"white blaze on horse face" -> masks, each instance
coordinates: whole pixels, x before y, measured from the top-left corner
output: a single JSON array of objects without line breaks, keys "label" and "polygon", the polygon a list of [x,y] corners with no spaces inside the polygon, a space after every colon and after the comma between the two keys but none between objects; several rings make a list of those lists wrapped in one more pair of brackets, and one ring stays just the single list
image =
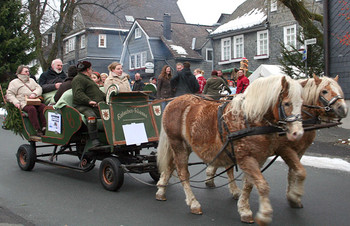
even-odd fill
[{"label": "white blaze on horse face", "polygon": [[[298,140],[303,136],[304,132],[303,126],[301,121],[295,121],[293,122],[288,122],[287,125],[287,135],[286,133],[288,140],[289,140],[293,141]],[[292,110],[291,115],[298,116],[296,115],[301,115],[301,111],[303,102],[301,96],[301,92],[302,90],[300,88],[300,94],[298,95],[293,95],[291,98],[292,106]]]},{"label": "white blaze on horse face", "polygon": [[[333,104],[332,108],[337,115],[341,118],[345,118],[347,116],[348,112],[348,107],[346,103],[344,98],[343,99],[339,99]],[[336,93],[335,94],[334,96],[339,96],[344,97],[344,94],[343,93],[339,85],[332,82],[331,81],[330,86],[332,91]],[[329,97],[331,98],[333,97]],[[330,100],[332,99],[328,99]]]}]

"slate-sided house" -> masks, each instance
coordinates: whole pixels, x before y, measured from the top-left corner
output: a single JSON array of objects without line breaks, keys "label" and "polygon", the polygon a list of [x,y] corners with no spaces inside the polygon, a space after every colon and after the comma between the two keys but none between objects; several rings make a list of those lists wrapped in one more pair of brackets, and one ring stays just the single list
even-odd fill
[{"label": "slate-sided house", "polygon": [[[165,64],[170,65],[174,73],[176,63],[190,61],[192,71],[198,67],[205,71],[205,76],[208,77],[212,69],[212,48],[211,43],[208,38],[209,33],[213,30],[212,26],[197,25],[184,23],[172,22],[172,15],[165,13],[163,21],[159,20],[136,19],[124,43],[122,58],[123,70],[133,77],[137,71],[144,77],[156,76],[157,78]],[[146,69],[146,62],[151,62],[154,66],[153,73]]]},{"label": "slate-sided house", "polygon": [[91,62],[95,71],[102,72],[108,72],[107,66],[114,61],[120,61],[123,47],[123,42],[136,18],[145,18],[157,20],[162,20],[164,12],[168,12],[172,14],[173,20],[177,22],[185,22],[176,0],[144,0],[140,1],[126,0],[118,0],[119,2],[124,1],[124,8],[115,15],[113,15],[97,6],[91,5],[81,5],[75,12],[73,20],[73,30],[65,37],[63,45],[63,62],[66,69],[70,65],[76,65],[78,61],[87,60]]},{"label": "slate-sided house", "polygon": [[[302,44],[297,42],[297,35],[300,28],[288,8],[281,4],[277,4],[277,0],[247,0],[239,6],[226,21],[210,34],[213,43],[214,57],[214,67],[218,69],[222,69],[229,74],[233,68],[239,68],[241,59],[245,56],[249,62],[249,70],[253,71],[262,64],[279,64],[279,59],[281,56],[281,50],[280,43],[301,48]],[[318,13],[322,13],[322,1],[316,0],[304,0],[306,5]]]},{"label": "slate-sided house", "polygon": [[344,92],[345,98],[348,99],[350,98],[350,2],[346,1],[337,1],[325,0],[324,6],[325,12],[324,35],[325,49],[326,67],[325,74],[334,77],[339,74],[339,82]]}]

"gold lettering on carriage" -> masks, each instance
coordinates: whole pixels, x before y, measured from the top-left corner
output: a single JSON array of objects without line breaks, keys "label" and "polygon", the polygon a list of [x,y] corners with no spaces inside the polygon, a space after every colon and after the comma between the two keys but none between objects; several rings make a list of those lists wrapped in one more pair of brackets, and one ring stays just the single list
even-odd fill
[{"label": "gold lettering on carriage", "polygon": [[128,109],[125,111],[123,111],[117,114],[117,116],[118,120],[119,120],[126,116],[126,115],[133,114],[133,113],[138,114],[144,117],[144,118],[148,118],[148,115],[145,113],[141,111],[139,110],[141,109],[135,108],[131,108],[133,109]]}]

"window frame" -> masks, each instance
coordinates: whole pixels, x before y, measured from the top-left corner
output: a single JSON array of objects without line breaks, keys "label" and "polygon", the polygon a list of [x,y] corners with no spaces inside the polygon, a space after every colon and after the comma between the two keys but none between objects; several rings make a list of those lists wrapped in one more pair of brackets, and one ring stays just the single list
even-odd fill
[{"label": "window frame", "polygon": [[86,48],[86,37],[84,33],[82,36],[81,34],[80,43],[80,48],[82,49]]},{"label": "window frame", "polygon": [[135,28],[135,39],[138,39],[142,37],[142,33],[140,28]]},{"label": "window frame", "polygon": [[[292,25],[283,27],[283,35],[284,45],[288,51],[291,51],[293,46],[295,49],[297,45],[297,35],[296,24],[294,24]],[[288,34],[287,33],[289,29],[294,29],[294,33]],[[295,36],[291,38],[294,40],[292,40],[294,45],[291,45],[289,44],[292,42],[288,42],[292,39],[289,37],[293,36],[293,35]]]},{"label": "window frame", "polygon": [[[225,38],[221,39],[221,61],[229,61],[231,58],[232,46],[231,44],[232,40],[231,42],[231,37],[227,37],[229,38]],[[225,42],[228,42],[227,46],[226,44],[225,46]],[[228,53],[227,57],[226,54],[226,53]],[[226,55],[226,59],[225,57]]]},{"label": "window frame", "polygon": [[[206,57],[205,58],[207,62],[213,62],[213,53],[214,55],[213,50],[212,48],[206,48]],[[208,59],[209,54],[207,53],[211,52],[211,59],[212,60]]]},{"label": "window frame", "polygon": [[131,70],[145,68],[145,65],[147,61],[147,51],[142,51],[144,52],[133,53],[135,54],[130,54],[129,59],[129,70]]},{"label": "window frame", "polygon": [[75,50],[75,37],[71,38],[68,40],[69,45],[68,43],[68,48],[69,52],[71,52]]},{"label": "window frame", "polygon": [[[233,44],[234,48],[234,59],[240,58],[244,57],[244,35],[242,34],[243,35],[238,35],[233,37],[234,45]],[[237,49],[241,49],[241,55],[238,55]],[[242,42],[240,43],[237,42],[238,39],[242,39]],[[241,48],[237,48],[238,43],[240,46],[241,44]]]},{"label": "window frame", "polygon": [[[99,34],[98,45],[99,48],[107,48],[107,35],[105,34]],[[105,40],[104,41],[103,45],[101,45],[101,40]]]},{"label": "window frame", "polygon": [[271,8],[270,7],[270,12],[276,12],[278,7],[277,4],[277,0],[271,0],[270,6]]},{"label": "window frame", "polygon": [[[257,34],[257,56],[261,56],[263,55],[265,56],[269,56],[269,34],[268,30],[264,30],[262,31],[258,31]],[[261,42],[266,40],[266,53],[261,51],[261,46],[265,47],[264,42],[262,46],[261,43]],[[266,34],[266,38],[262,39],[260,37],[261,34]]]}]

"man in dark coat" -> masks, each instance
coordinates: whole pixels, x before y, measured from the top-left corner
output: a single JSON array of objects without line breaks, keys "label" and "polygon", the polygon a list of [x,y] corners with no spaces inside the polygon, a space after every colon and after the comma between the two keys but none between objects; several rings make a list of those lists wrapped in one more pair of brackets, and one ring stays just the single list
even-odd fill
[{"label": "man in dark coat", "polygon": [[192,94],[197,93],[199,90],[199,86],[198,82],[196,78],[192,73],[190,69],[190,63],[188,62],[184,62],[183,66],[185,67],[180,71],[173,77],[171,79],[171,87],[176,90],[175,95],[176,97],[185,94],[189,93]]},{"label": "man in dark coat", "polygon": [[56,90],[58,90],[63,81],[65,80],[67,76],[66,75],[63,71],[62,69],[63,65],[61,60],[60,59],[57,59],[53,60],[50,67],[47,71],[42,73],[39,79],[39,84],[42,88],[43,89],[43,93],[47,93]]},{"label": "man in dark coat", "polygon": [[137,73],[135,74],[135,78],[134,82],[135,81],[133,85],[132,91],[143,91],[145,86],[145,85],[142,81],[142,79],[139,73]]}]

